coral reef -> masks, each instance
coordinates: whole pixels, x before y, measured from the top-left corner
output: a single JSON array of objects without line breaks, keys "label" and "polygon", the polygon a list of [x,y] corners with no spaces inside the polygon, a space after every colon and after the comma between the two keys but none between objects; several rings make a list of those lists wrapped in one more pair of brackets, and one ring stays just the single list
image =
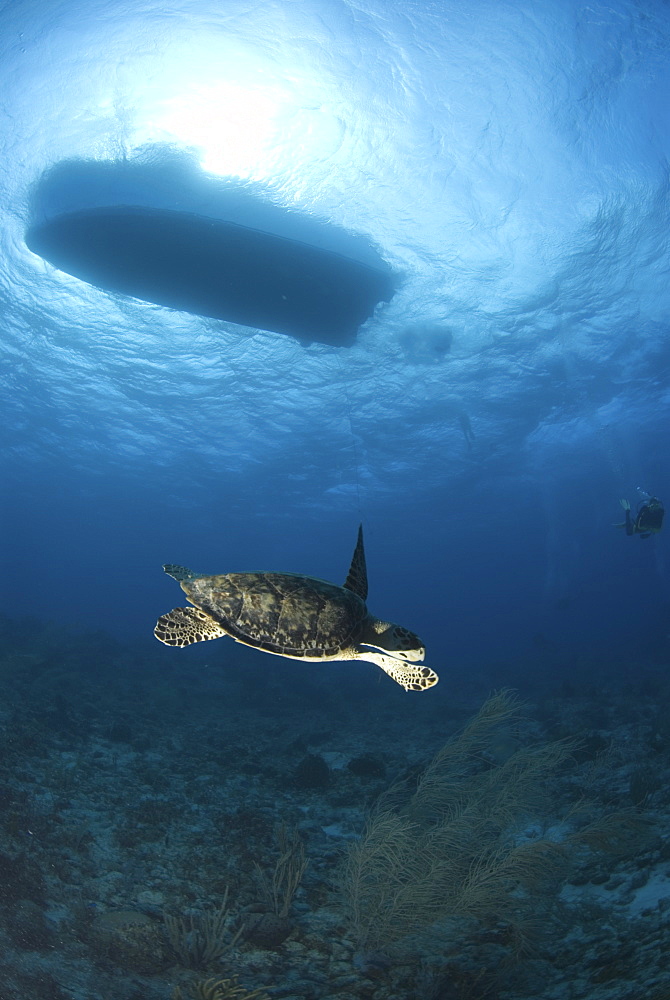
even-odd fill
[{"label": "coral reef", "polygon": [[542,808],[540,791],[568,758],[573,745],[567,741],[516,748],[502,761],[495,758],[496,749],[511,727],[518,727],[521,717],[520,701],[506,691],[490,698],[471,722],[436,754],[411,788],[402,780],[389,789],[376,803],[363,837],[350,847],[340,875],[343,898],[358,944],[361,949],[379,949],[450,916],[462,924],[469,918],[504,920],[520,928],[522,905],[537,907],[543,884],[551,883],[564,860],[564,846],[546,838],[519,839],[515,836],[523,824],[527,824],[532,807]]},{"label": "coral reef", "polygon": [[[670,818],[670,743],[661,738],[670,689],[661,676],[648,691],[629,679],[625,690],[563,689],[562,682],[536,693],[527,711],[509,693],[487,700],[488,689],[469,687],[467,697],[432,701],[403,714],[395,697],[343,663],[334,669],[347,680],[348,700],[339,699],[328,672],[292,675],[292,665],[254,675],[254,699],[233,670],[168,671],[151,649],[115,646],[33,622],[7,630],[0,660],[0,977],[2,1000],[36,997],[119,1000],[203,999],[342,1000],[536,1000],[633,1000],[663,997],[670,916],[669,853],[661,832]],[[314,757],[326,779],[320,787],[295,781],[300,761]]]},{"label": "coral reef", "polygon": [[169,946],[174,956],[186,967],[196,969],[207,969],[234,948],[242,930],[233,931],[231,926],[232,918],[228,905],[228,889],[227,886],[219,909],[210,911],[192,912],[185,916],[174,916],[167,913],[163,915]]},{"label": "coral reef", "polygon": [[[260,989],[249,992],[238,984],[237,977],[225,979],[218,979],[212,978],[193,984],[190,995],[195,1000],[269,1000],[268,995]],[[177,987],[173,992],[171,1000],[184,1000],[181,989]]]}]

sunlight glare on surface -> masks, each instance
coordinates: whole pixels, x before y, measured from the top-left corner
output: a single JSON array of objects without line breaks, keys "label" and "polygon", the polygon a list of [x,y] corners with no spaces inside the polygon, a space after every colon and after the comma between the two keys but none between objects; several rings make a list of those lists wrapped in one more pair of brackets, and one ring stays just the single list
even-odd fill
[{"label": "sunlight glare on surface", "polygon": [[208,84],[193,82],[184,90],[165,99],[147,124],[147,129],[199,150],[203,170],[220,175],[262,179],[268,174],[274,151],[281,142],[282,119],[292,107],[289,95],[278,86],[253,88],[226,79]]}]

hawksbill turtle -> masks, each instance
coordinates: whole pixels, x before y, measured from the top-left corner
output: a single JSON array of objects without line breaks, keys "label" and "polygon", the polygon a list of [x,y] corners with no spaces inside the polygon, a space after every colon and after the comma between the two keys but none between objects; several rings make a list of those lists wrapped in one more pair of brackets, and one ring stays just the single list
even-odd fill
[{"label": "hawksbill turtle", "polygon": [[421,665],[426,651],[418,636],[401,626],[377,619],[368,612],[366,605],[368,587],[362,528],[359,526],[358,539],[348,575],[343,587],[304,575],[267,572],[234,573],[205,576],[173,564],[163,565],[164,571],[178,582],[194,607],[176,608],[160,617],[154,629],[155,638],[170,646],[183,646],[228,635],[239,642],[276,655],[307,661],[362,660],[375,663],[407,691],[424,691],[437,683],[439,677],[430,667]]}]

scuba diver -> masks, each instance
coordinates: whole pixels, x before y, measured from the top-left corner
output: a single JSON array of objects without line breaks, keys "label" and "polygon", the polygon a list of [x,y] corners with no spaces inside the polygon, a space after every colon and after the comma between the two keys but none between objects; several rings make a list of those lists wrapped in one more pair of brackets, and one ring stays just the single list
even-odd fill
[{"label": "scuba diver", "polygon": [[657,498],[638,488],[643,499],[639,503],[634,517],[631,516],[631,510],[629,501],[625,499],[620,500],[621,505],[625,512],[626,521],[620,526],[624,527],[627,535],[638,535],[642,538],[646,538],[661,531],[665,511],[662,502]]}]

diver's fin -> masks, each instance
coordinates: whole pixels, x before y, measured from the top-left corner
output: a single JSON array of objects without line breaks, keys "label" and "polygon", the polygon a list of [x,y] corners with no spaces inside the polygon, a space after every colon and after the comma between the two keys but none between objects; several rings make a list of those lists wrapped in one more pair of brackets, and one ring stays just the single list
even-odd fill
[{"label": "diver's fin", "polygon": [[365,555],[364,550],[362,525],[359,525],[358,537],[356,546],[347,578],[343,586],[359,596],[363,601],[367,601],[368,590],[368,586]]}]

